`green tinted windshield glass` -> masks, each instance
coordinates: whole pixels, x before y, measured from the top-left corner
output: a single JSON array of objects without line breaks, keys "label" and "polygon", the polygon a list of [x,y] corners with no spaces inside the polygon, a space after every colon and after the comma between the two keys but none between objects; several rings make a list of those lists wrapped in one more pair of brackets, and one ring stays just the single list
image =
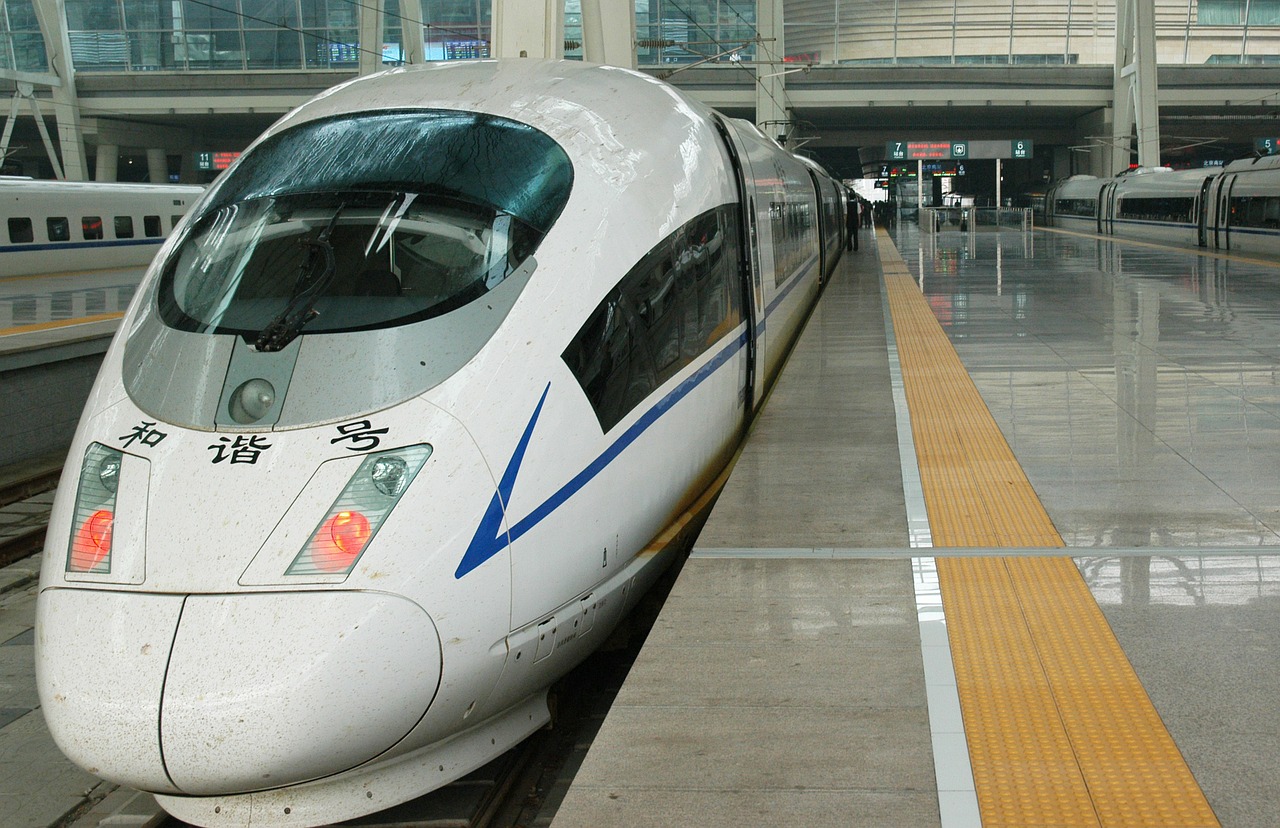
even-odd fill
[{"label": "green tinted windshield glass", "polygon": [[258,336],[271,327],[295,327],[291,334],[361,330],[413,322],[446,313],[490,291],[532,254],[566,203],[572,181],[572,167],[563,150],[550,137],[524,124],[477,113],[431,110],[351,115],[308,123],[272,137],[253,150],[219,183],[166,262],[159,295],[161,314],[168,325],[185,330]]}]

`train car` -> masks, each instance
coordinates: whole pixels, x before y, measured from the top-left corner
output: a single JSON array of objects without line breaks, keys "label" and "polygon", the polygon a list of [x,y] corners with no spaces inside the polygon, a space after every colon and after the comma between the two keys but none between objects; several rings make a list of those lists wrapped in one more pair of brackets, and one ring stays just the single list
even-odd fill
[{"label": "train car", "polygon": [[109,351],[74,440],[48,531],[37,610],[37,684],[52,737],[74,762],[109,780],[154,793],[164,809],[195,825],[316,825],[360,816],[415,798],[482,765],[548,722],[547,687],[596,648],[675,552],[663,540],[687,527],[721,475],[819,292],[821,271],[841,250],[822,233],[840,207],[840,189],[746,123],[724,118],[660,81],[621,68],[529,60],[464,62],[398,68],[336,87],[289,113],[254,143],[196,204],[150,267]]},{"label": "train car", "polygon": [[1219,249],[1280,255],[1280,155],[1240,160],[1222,167],[1175,171],[1164,168],[1139,169],[1110,180],[1078,175],[1060,182],[1048,192],[1045,221],[1050,226]]},{"label": "train car", "polygon": [[0,272],[6,277],[147,265],[182,216],[204,190],[193,186],[69,182],[0,177]]},{"label": "train car", "polygon": [[1204,190],[1201,198],[1205,205],[1198,232],[1200,245],[1236,251],[1280,255],[1280,154],[1233,161]]}]

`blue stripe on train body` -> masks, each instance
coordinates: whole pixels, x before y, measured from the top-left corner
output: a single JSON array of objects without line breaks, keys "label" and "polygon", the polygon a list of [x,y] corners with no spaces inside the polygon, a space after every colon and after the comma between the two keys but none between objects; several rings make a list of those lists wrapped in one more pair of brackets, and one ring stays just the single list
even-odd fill
[{"label": "blue stripe on train body", "polygon": [[[518,538],[532,529],[593,479],[663,415],[745,347],[748,334],[745,330],[712,359],[683,381],[635,422],[593,461],[557,491],[507,531],[502,530],[502,519],[521,467],[533,432],[550,389],[550,382],[545,388],[504,471],[502,478],[466,551],[455,572],[455,579],[460,579],[502,551]],[[816,259],[791,279],[770,304],[757,328],[763,332],[768,317],[816,264]]]}]

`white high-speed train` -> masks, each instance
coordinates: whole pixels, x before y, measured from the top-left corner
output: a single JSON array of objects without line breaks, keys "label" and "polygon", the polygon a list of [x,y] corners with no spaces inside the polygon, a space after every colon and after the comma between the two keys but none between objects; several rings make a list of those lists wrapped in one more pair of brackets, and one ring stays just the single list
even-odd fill
[{"label": "white high-speed train", "polygon": [[0,176],[0,272],[0,276],[19,276],[70,271],[142,266],[149,264],[165,238],[204,190],[196,186],[65,182]]},{"label": "white high-speed train", "polygon": [[623,69],[526,60],[409,66],[337,86],[289,114],[264,134],[194,207],[153,263],[106,358],[76,435],[50,523],[39,592],[36,651],[41,706],[56,743],[78,764],[109,780],[154,793],[166,810],[196,825],[311,825],[356,817],[421,795],[485,763],[547,722],[546,688],[598,645],[670,558],[660,539],[678,529],[721,474],[843,246],[843,189],[818,169],[783,151],[748,123],[724,118],[660,81]]},{"label": "white high-speed train", "polygon": [[1236,161],[1223,167],[1173,171],[1166,168],[1139,169],[1112,179],[1100,179],[1090,176],[1074,176],[1055,185],[1047,194],[1045,220],[1051,226],[1243,252],[1280,254],[1280,156],[1273,155]]}]

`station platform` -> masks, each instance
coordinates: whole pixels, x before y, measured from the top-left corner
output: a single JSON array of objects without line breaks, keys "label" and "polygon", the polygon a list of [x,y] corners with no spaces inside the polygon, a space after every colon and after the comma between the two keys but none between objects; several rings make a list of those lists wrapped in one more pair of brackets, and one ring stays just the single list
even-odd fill
[{"label": "station platform", "polygon": [[1044,231],[918,234],[905,225],[844,259],[799,340],[640,655],[555,816],[554,828],[607,825],[1006,826],[1272,826],[1280,823],[1280,702],[1280,464],[1280,266]]},{"label": "station platform", "polygon": [[137,267],[57,273],[44,275],[0,278],[0,368],[14,363],[15,355],[75,342],[102,340],[101,351],[114,332],[147,268]]},{"label": "station platform", "polygon": [[103,356],[146,269],[140,267],[65,272],[36,276],[0,277],[0,404],[0,421],[5,424],[5,440],[0,443],[0,477],[5,470],[64,450],[70,442],[82,408]]}]

